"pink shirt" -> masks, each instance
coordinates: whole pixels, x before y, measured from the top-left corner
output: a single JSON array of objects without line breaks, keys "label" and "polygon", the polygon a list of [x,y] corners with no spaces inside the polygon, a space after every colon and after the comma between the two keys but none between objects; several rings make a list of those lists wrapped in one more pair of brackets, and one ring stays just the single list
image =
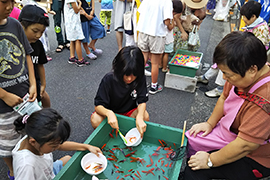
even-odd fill
[{"label": "pink shirt", "polygon": [[15,7],[14,7],[10,15],[10,17],[12,17],[18,20],[18,18],[20,14],[21,10],[19,8]]}]

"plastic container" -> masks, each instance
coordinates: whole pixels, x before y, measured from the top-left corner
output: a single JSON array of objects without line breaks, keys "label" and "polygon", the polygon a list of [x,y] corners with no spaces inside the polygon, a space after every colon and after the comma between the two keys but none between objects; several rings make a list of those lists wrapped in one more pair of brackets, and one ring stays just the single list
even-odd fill
[{"label": "plastic container", "polygon": [[[148,154],[150,150],[148,149],[142,149],[142,147],[146,145],[156,147],[161,146],[158,140],[161,139],[165,141],[170,146],[176,148],[180,147],[182,134],[182,129],[167,126],[151,122],[146,122],[147,128],[142,141],[137,147],[132,147],[137,149],[138,151],[132,156],[137,157],[141,157],[145,156],[146,161],[148,157],[148,161],[143,167],[144,169],[148,163],[149,165],[149,159]],[[72,157],[59,173],[55,176],[54,180],[73,180],[92,179],[92,175],[88,174],[82,169],[80,164],[82,157],[90,151],[80,151],[75,153]],[[99,125],[87,139],[84,143],[93,145],[101,148],[106,143],[105,150],[108,147],[113,147],[113,145],[124,146],[122,139],[118,135],[116,138],[115,130],[113,134],[114,138],[111,138],[109,134],[113,131],[111,127],[106,120]],[[125,135],[128,131],[136,126],[135,119],[128,117],[120,115],[116,115],[117,117],[120,130]],[[182,164],[182,160],[177,160],[179,161],[175,161],[172,167],[162,168],[166,171],[165,173],[168,179],[178,179],[179,174]],[[116,173],[111,174],[110,166],[111,168],[116,162],[112,161],[108,162],[107,168],[100,174],[96,176],[100,179],[115,179],[118,175],[122,176],[122,174]],[[123,164],[121,164],[121,168],[126,172],[133,167],[130,166],[136,165],[141,166],[138,162],[131,163],[129,159]],[[184,140],[184,147],[187,143],[186,137]],[[155,153],[152,149],[150,154]],[[157,160],[159,157],[155,157],[157,162]],[[128,148],[123,150],[128,151]],[[115,171],[119,169],[114,168]],[[162,171],[158,172],[162,174]],[[145,175],[142,172],[141,175]],[[130,179],[132,177],[127,177]]]},{"label": "plastic container", "polygon": [[[103,154],[99,153],[99,157],[97,156],[93,153],[87,153],[86,156],[85,154],[81,160],[81,166],[83,170],[87,173],[91,175],[97,175],[101,173],[106,169],[107,165],[107,160],[105,156]],[[101,169],[95,173],[93,167],[99,165],[97,164],[101,164]]]},{"label": "plastic container", "polygon": [[125,136],[125,137],[127,141],[126,147],[127,146],[138,146],[142,141],[141,135],[140,134],[136,127],[134,128],[133,128],[130,130],[128,132]]},{"label": "plastic container", "polygon": [[[174,55],[172,59],[170,60],[169,65],[170,73],[172,74],[183,75],[181,76],[195,77],[196,72],[199,68],[203,55],[203,53],[199,52],[195,52],[183,50],[177,50],[177,51]],[[174,64],[175,58],[180,55],[181,57],[181,55],[194,56],[199,57],[199,60],[194,62],[182,61],[181,60],[182,64]]]}]

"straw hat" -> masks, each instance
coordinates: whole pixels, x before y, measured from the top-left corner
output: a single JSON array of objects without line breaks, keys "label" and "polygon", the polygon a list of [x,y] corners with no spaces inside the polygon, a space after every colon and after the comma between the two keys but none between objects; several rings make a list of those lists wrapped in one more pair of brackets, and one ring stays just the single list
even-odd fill
[{"label": "straw hat", "polygon": [[189,7],[193,9],[200,9],[207,5],[208,0],[183,0],[185,4]]}]

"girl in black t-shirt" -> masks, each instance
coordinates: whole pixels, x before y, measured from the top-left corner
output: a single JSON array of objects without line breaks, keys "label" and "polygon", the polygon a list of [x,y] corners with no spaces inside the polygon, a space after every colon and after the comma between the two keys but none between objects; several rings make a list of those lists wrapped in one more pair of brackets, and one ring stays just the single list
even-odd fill
[{"label": "girl in black t-shirt", "polygon": [[95,111],[91,117],[91,123],[94,129],[107,117],[109,123],[111,127],[117,130],[119,129],[118,122],[115,113],[125,115],[136,119],[136,126],[142,137],[146,129],[146,123],[143,121],[149,121],[149,115],[146,109],[146,103],[148,100],[148,93],[146,83],[146,78],[144,74],[144,58],[141,50],[137,47],[132,46],[128,46],[121,49],[113,61],[112,68],[112,72],[107,73],[103,78],[99,86],[99,88],[94,101],[95,103]]}]

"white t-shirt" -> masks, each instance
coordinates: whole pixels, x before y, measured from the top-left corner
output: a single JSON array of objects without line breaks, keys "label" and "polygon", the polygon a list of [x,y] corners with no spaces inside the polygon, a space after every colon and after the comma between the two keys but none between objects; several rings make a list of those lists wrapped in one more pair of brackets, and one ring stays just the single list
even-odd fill
[{"label": "white t-shirt", "polygon": [[173,32],[173,28],[170,32],[168,29],[166,25],[165,26],[165,27],[167,30],[166,29],[167,33],[166,38],[164,39],[166,39],[165,43],[166,45],[174,42]]},{"label": "white t-shirt", "polygon": [[164,25],[164,20],[169,19],[173,19],[173,15],[172,13],[173,9],[171,0],[144,0],[139,7],[138,11],[139,11],[140,15],[138,23],[137,28],[138,31],[148,35],[155,36],[165,37],[166,35],[166,29],[167,29]]},{"label": "white t-shirt", "polygon": [[21,150],[19,150],[22,141],[27,138],[27,135],[20,140],[12,151],[13,160],[13,164],[14,176],[16,180],[52,180],[55,176],[53,172],[53,157],[52,153],[45,154],[41,156],[33,154],[31,151],[25,149]]}]

